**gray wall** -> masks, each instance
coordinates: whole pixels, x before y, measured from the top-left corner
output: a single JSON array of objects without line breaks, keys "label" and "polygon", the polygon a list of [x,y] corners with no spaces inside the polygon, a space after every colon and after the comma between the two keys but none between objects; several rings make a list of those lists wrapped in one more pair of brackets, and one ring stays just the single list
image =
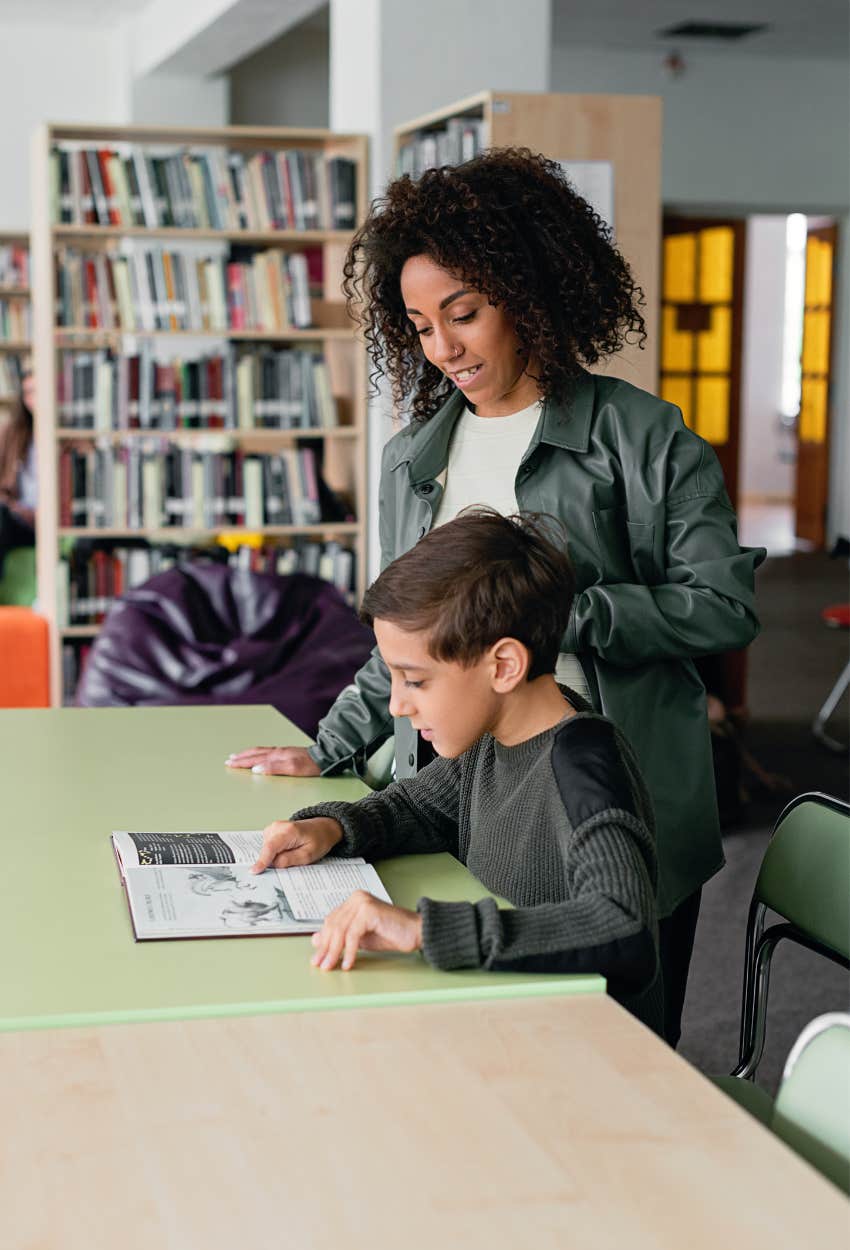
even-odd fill
[{"label": "gray wall", "polygon": [[328,128],[329,123],[329,37],[328,30],[310,22],[301,24],[233,67],[230,72],[231,124],[270,125]]}]

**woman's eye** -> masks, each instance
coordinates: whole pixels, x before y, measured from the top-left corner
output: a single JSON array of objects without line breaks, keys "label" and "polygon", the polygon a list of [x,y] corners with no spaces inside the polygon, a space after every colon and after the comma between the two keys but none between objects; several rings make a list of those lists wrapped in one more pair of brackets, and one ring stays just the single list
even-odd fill
[{"label": "woman's eye", "polygon": [[431,327],[426,327],[418,328],[414,327],[416,334],[421,337],[431,332]]},{"label": "woman's eye", "polygon": [[474,318],[476,309],[466,314],[455,317],[454,320],[457,323],[465,323],[469,322]]}]

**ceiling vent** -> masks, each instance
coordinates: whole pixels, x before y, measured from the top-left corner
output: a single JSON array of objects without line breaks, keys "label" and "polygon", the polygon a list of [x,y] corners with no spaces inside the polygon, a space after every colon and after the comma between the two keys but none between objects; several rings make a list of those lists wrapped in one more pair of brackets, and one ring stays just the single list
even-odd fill
[{"label": "ceiling vent", "polygon": [[658,38],[718,40],[729,42],[736,41],[758,32],[763,32],[769,28],[767,23],[758,23],[703,21],[690,21],[676,24],[656,32]]}]

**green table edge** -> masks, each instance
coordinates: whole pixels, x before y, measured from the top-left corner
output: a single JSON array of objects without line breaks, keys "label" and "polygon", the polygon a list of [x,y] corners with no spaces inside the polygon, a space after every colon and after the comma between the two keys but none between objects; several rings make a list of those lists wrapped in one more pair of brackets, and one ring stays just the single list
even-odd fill
[{"label": "green table edge", "polygon": [[[473,990],[463,986],[446,987],[425,991],[406,991],[359,994],[348,999],[336,997],[311,999],[297,998],[220,1005],[216,1004],[106,1012],[73,1012],[54,1015],[10,1018],[0,1021],[0,1033],[72,1027],[88,1027],[115,1024],[128,1024],[258,1015],[282,1014],[398,1006],[420,1006],[429,1004],[565,996],[605,993],[605,979],[596,975],[577,975],[524,984],[478,986]],[[341,976],[345,973],[329,973]]]}]

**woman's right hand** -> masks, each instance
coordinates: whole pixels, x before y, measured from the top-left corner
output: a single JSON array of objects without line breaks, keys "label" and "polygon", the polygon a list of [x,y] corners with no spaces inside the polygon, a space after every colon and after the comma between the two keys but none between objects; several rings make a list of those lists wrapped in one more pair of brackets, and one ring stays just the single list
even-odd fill
[{"label": "woman's right hand", "polygon": [[225,762],[227,767],[249,769],[255,773],[277,775],[312,777],[321,776],[321,770],[306,748],[298,747],[254,747],[231,755]]},{"label": "woman's right hand", "polygon": [[284,868],[316,862],[329,853],[343,837],[343,828],[337,820],[326,817],[317,817],[296,821],[274,821],[263,830],[263,845],[251,872],[259,873],[271,867]]}]

